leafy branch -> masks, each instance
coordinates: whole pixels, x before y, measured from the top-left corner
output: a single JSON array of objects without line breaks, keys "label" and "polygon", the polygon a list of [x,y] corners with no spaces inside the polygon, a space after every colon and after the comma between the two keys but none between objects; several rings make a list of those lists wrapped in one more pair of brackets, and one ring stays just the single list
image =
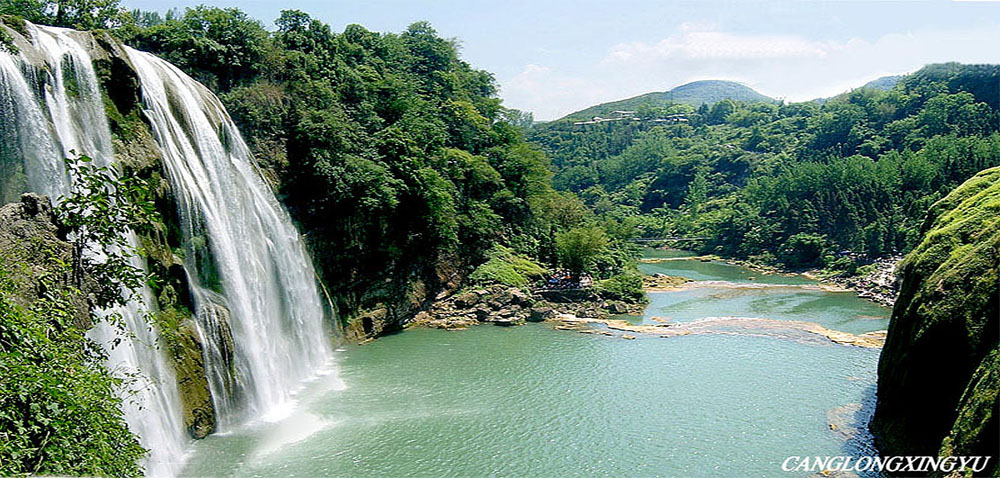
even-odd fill
[{"label": "leafy branch", "polygon": [[74,246],[72,265],[73,279],[82,288],[85,277],[93,282],[92,291],[97,308],[105,309],[125,305],[142,286],[154,282],[154,277],[132,263],[130,258],[138,252],[130,233],[148,233],[161,221],[151,198],[151,187],[146,180],[124,174],[115,168],[97,166],[89,156],[81,155],[76,158],[65,158],[67,170],[74,179],[74,192],[62,198],[55,211],[69,231]]}]

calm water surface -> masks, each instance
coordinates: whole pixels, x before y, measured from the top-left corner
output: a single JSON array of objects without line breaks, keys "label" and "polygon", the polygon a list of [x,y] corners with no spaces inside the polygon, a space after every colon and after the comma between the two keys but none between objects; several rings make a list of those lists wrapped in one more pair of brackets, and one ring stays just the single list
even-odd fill
[{"label": "calm water surface", "polygon": [[[814,341],[809,343],[772,337],[729,335],[703,335],[671,338],[645,337],[632,340],[555,330],[543,323],[510,328],[483,326],[463,331],[416,329],[338,351],[337,373],[321,377],[304,387],[295,406],[246,427],[197,442],[183,474],[190,476],[681,476],[809,476],[781,472],[780,463],[790,455],[837,455],[857,453],[866,440],[846,440],[829,428],[828,413],[837,407],[870,400],[879,351]],[[739,289],[727,285],[651,294],[651,305],[642,321],[658,315],[681,321],[711,316],[759,317],[816,322],[830,328],[852,332],[884,329],[887,310],[856,298],[853,294],[778,287]],[[800,277],[765,276],[726,264],[688,260],[643,265],[644,271],[683,275],[699,280],[807,285],[812,282]]]}]

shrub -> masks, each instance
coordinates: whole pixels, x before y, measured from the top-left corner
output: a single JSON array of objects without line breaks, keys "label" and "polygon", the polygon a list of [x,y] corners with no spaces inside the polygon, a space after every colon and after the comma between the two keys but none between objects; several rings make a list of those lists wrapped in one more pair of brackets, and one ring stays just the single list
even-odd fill
[{"label": "shrub", "polygon": [[786,265],[794,267],[805,267],[814,266],[818,264],[824,255],[826,248],[827,241],[825,236],[821,235],[805,233],[800,233],[792,236],[786,241],[780,252],[780,258]]},{"label": "shrub", "polygon": [[556,235],[556,247],[561,264],[568,269],[574,277],[578,277],[583,273],[588,271],[597,257],[601,255],[607,249],[609,242],[605,231],[598,227],[578,227]]},{"label": "shrub", "polygon": [[543,277],[547,273],[546,269],[537,263],[523,256],[517,254],[509,248],[497,245],[487,253],[489,260],[476,268],[469,278],[473,283],[481,285],[492,284],[500,284],[515,287],[526,287],[532,280]]},{"label": "shrub", "polygon": [[136,436],[130,432],[122,416],[118,392],[122,382],[103,367],[104,353],[97,344],[86,338],[83,331],[73,325],[73,307],[67,299],[68,292],[49,288],[47,293],[28,307],[19,306],[11,298],[19,290],[0,273],[0,391],[0,476],[36,474],[51,475],[137,476],[143,473],[137,462],[145,453]]},{"label": "shrub", "polygon": [[596,290],[602,298],[609,300],[617,300],[635,303],[641,302],[645,300],[645,295],[643,289],[643,283],[641,275],[633,271],[629,271],[598,282],[595,285]]}]

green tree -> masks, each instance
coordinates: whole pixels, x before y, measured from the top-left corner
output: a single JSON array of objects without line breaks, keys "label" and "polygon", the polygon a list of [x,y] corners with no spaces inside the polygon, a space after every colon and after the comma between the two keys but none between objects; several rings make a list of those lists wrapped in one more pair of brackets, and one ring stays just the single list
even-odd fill
[{"label": "green tree", "polygon": [[[106,168],[94,166],[87,155],[65,161],[76,188],[55,210],[73,240],[72,257],[68,262],[53,248],[44,248],[42,253],[51,257],[38,264],[18,264],[0,260],[0,391],[0,475],[59,475],[142,476],[139,461],[146,453],[122,418],[120,392],[127,377],[117,377],[104,367],[107,356],[102,347],[85,336],[76,305],[83,300],[82,286],[95,297],[90,316],[92,322],[110,321],[122,327],[116,316],[103,313],[103,309],[124,305],[130,297],[149,277],[128,260],[136,251],[128,239],[128,231],[147,232],[158,219],[145,182]],[[39,289],[37,297],[24,297],[24,290]]]},{"label": "green tree", "polygon": [[561,263],[568,270],[576,281],[582,273],[587,272],[598,256],[605,252],[609,245],[608,238],[604,230],[598,227],[590,226],[588,227],[578,227],[557,234],[555,239],[557,252]]},{"label": "green tree", "polygon": [[18,304],[23,298],[14,299],[20,289],[12,282],[9,270],[30,265],[4,262],[0,268],[0,391],[0,472],[2,476],[50,475],[142,476],[138,462],[145,452],[122,418],[118,393],[122,380],[113,377],[103,364],[104,354],[98,345],[90,341],[74,323],[73,307],[68,300],[69,291],[60,289],[44,278],[41,282],[48,285],[45,295],[26,307]]},{"label": "green tree", "polygon": [[74,249],[71,267],[76,284],[81,286],[86,276],[95,284],[95,305],[101,309],[124,305],[130,300],[130,294],[154,279],[141,269],[132,265],[130,257],[138,252],[129,239],[129,232],[150,232],[156,223],[161,222],[151,197],[149,185],[145,181],[134,176],[124,175],[113,169],[92,165],[92,159],[84,154],[76,158],[67,158],[66,166],[75,184],[73,193],[63,198],[54,210],[73,238]]},{"label": "green tree", "polygon": [[707,200],[708,196],[708,183],[706,175],[703,171],[698,171],[688,186],[687,193],[685,197],[685,204],[690,214],[697,215],[701,212],[702,207]]},{"label": "green tree", "polygon": [[34,23],[87,30],[119,28],[131,22],[132,18],[126,9],[120,6],[120,0],[6,0],[0,4],[0,14],[16,15]]}]

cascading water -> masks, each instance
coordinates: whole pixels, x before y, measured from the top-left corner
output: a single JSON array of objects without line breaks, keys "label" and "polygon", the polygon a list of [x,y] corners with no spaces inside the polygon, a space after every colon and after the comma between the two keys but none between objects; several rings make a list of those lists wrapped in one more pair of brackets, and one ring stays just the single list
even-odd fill
[{"label": "cascading water", "polygon": [[[113,160],[112,140],[101,95],[88,48],[93,48],[93,38],[87,34],[59,28],[34,26],[28,22],[26,28],[30,42],[20,42],[18,55],[0,51],[0,112],[4,121],[0,125],[0,158],[5,174],[3,192],[6,200],[13,194],[29,190],[46,194],[55,200],[72,192],[72,180],[65,171],[64,158],[80,154],[91,156],[98,165],[109,165]],[[103,322],[87,333],[108,350],[108,366],[116,375],[131,377],[127,382],[123,411],[128,425],[150,452],[145,464],[147,473],[152,476],[174,475],[183,463],[187,439],[183,432],[180,401],[175,377],[163,351],[157,347],[158,339],[156,331],[147,325],[144,315],[155,310],[155,301],[151,290],[145,287],[127,307],[103,313],[118,313],[123,319],[125,332]],[[138,257],[132,257],[133,267],[144,267],[144,261]],[[130,236],[129,241],[134,245],[137,239]]]},{"label": "cascading water", "polygon": [[[251,417],[266,417],[284,409],[296,387],[329,363],[332,353],[314,270],[296,229],[256,170],[248,148],[217,97],[173,66],[149,54],[125,49],[140,78],[145,111],[162,154],[165,169],[178,203],[178,213],[185,237],[185,267],[192,290],[218,428],[227,429]],[[94,37],[87,33],[26,23],[26,38],[16,35],[17,54],[0,49],[0,174],[0,195],[9,200],[30,189],[57,199],[74,190],[62,158],[80,154],[91,156],[99,166],[113,163],[114,153],[103,100],[93,66]],[[149,476],[175,475],[182,465],[188,439],[184,436],[176,379],[154,329],[147,324],[144,314],[155,311],[153,292],[145,288],[125,309],[112,311],[124,317],[125,334],[106,324],[94,328],[88,335],[107,346],[111,371],[132,376],[123,411],[128,424],[151,454],[144,465]],[[144,260],[134,256],[133,265],[144,268]]]},{"label": "cascading water", "polygon": [[245,142],[216,95],[172,65],[152,55],[127,48],[128,55],[139,74],[145,112],[163,156],[167,174],[177,198],[186,247],[185,267],[194,295],[200,333],[205,344],[205,362],[219,429],[226,429],[250,417],[273,415],[283,409],[297,385],[327,364],[332,354],[314,270],[302,241],[290,219],[259,175]]}]

